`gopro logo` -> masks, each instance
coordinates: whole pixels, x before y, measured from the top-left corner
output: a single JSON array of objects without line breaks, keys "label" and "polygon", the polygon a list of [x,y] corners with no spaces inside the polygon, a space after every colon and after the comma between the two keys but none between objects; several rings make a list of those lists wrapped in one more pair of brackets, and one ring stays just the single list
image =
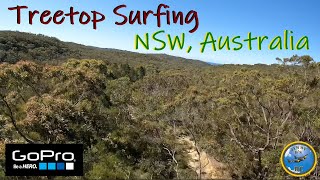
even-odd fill
[{"label": "gopro logo", "polygon": [[[61,152],[55,153],[54,151],[50,150],[41,150],[40,153],[35,152],[31,152],[26,155],[18,155],[17,156],[20,156],[17,158],[16,156],[16,154],[20,153],[20,150],[16,150],[12,152],[12,156],[14,161],[25,161],[26,159],[29,161],[44,161],[45,158],[55,158],[55,161],[59,161],[59,155],[63,161],[73,161],[74,159],[74,155],[72,152],[68,152],[62,153]],[[69,155],[69,159],[68,157]]]},{"label": "gopro logo", "polygon": [[83,145],[75,144],[6,144],[6,175],[9,176],[83,176]]}]

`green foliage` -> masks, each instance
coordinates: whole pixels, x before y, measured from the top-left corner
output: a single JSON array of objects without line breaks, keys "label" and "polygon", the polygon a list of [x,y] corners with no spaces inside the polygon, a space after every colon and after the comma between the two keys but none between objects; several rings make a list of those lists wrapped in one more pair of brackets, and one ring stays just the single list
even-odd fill
[{"label": "green foliage", "polygon": [[[85,156],[89,158],[85,163],[85,172],[88,178],[96,179],[101,178],[123,179],[131,177],[144,178],[154,177],[159,178],[174,178],[174,170],[168,154],[163,148],[162,142],[164,141],[154,130],[164,131],[164,127],[159,128],[157,124],[146,121],[138,121],[131,113],[132,84],[145,76],[144,67],[133,68],[128,65],[109,64],[103,61],[93,60],[70,60],[60,65],[41,64],[27,61],[21,61],[15,64],[1,64],[0,79],[5,86],[0,86],[1,98],[0,104],[1,114],[0,125],[3,127],[0,132],[0,142],[9,142],[68,143],[80,143],[84,144],[86,152]],[[0,147],[0,153],[4,153],[4,149]],[[143,131],[136,131],[142,127]],[[97,157],[90,160],[93,155]],[[0,163],[5,161],[1,158]],[[111,72],[120,72],[114,74]]]},{"label": "green foliage", "polygon": [[[182,69],[186,67],[192,68],[195,67],[205,67],[209,66],[208,64],[200,61],[192,61],[185,59],[161,54],[157,55],[148,55],[112,49],[99,48],[61,41],[56,38],[44,36],[40,34],[38,35],[27,33],[8,31],[0,31],[0,62],[14,63],[23,60],[30,60],[37,61],[41,63],[43,62],[53,64],[60,64],[69,59],[96,59],[111,62],[124,67],[128,65],[132,68],[138,68],[143,67],[144,70],[140,69],[138,73],[141,76],[148,72],[156,72],[160,69]],[[131,73],[128,71],[124,71],[121,73]]]}]

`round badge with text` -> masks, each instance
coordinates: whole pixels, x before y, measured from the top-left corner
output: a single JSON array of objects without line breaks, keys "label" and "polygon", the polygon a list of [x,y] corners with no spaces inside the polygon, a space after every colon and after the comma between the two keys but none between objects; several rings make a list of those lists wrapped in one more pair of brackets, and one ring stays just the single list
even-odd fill
[{"label": "round badge with text", "polygon": [[297,177],[301,177],[308,176],[315,168],[317,164],[317,155],[313,147],[307,143],[305,142],[297,141],[287,145],[282,151],[280,161],[283,168],[286,172],[292,176]]}]

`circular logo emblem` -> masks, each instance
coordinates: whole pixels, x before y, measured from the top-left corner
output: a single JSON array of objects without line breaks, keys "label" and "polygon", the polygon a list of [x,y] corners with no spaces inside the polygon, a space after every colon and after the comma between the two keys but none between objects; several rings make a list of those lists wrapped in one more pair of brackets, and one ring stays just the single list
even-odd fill
[{"label": "circular logo emblem", "polygon": [[317,155],[313,147],[307,143],[299,141],[288,144],[281,153],[281,156],[280,161],[283,168],[286,172],[292,176],[299,177],[308,176],[315,168],[317,164]]}]

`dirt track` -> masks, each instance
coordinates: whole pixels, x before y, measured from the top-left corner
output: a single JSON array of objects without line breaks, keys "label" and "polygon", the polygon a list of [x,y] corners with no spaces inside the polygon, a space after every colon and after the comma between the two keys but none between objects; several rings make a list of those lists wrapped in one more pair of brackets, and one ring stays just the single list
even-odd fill
[{"label": "dirt track", "polygon": [[201,173],[201,179],[231,179],[231,177],[229,173],[226,165],[220,162],[219,162],[212,157],[211,157],[205,152],[200,150],[200,162],[199,160],[199,156],[194,142],[188,137],[184,137],[180,139],[181,140],[179,141],[189,147],[187,147],[187,152],[190,157],[189,163],[188,163],[190,167],[196,171],[198,175],[199,178],[200,176],[200,171]]}]

